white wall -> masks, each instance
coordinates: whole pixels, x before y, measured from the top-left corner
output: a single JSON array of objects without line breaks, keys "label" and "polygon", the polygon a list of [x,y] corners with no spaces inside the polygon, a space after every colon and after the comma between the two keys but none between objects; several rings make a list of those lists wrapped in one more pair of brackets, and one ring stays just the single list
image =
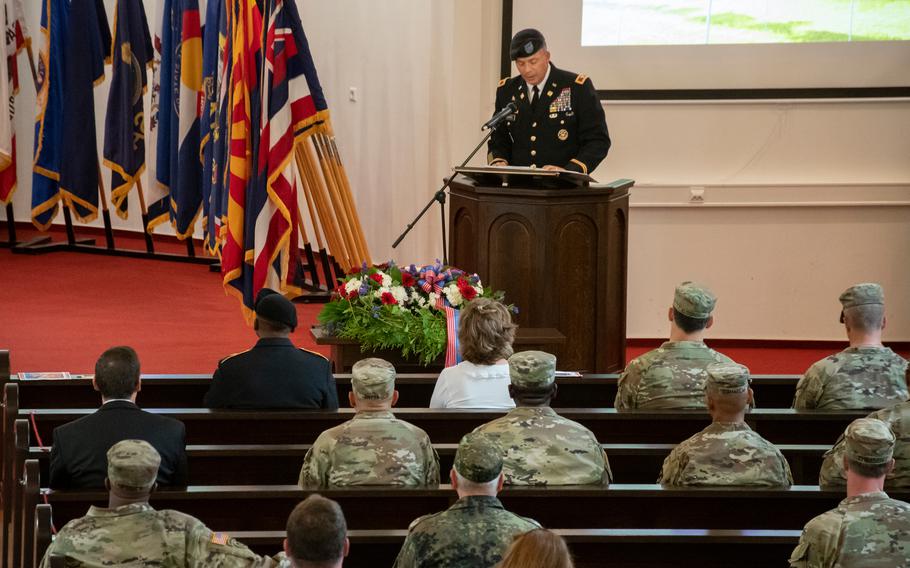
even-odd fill
[{"label": "white wall", "polygon": [[[666,334],[665,310],[676,282],[696,278],[714,287],[720,297],[714,337],[839,339],[837,294],[851,283],[873,279],[885,285],[890,317],[888,339],[910,340],[910,116],[910,101],[847,103],[609,103],[605,108],[615,147],[594,176],[603,181],[626,176],[637,180],[630,217],[629,337],[658,337]],[[477,143],[480,124],[490,115],[499,71],[500,2],[492,0],[297,0],[331,110],[334,127],[374,260],[392,257],[403,262],[431,260],[441,254],[438,211],[430,211],[396,252],[390,243],[432,195],[443,177]],[[28,219],[34,92],[25,80],[17,117],[21,183],[15,200],[17,219]],[[96,89],[100,142],[108,86]],[[689,204],[689,186],[705,186],[705,205]],[[25,2],[33,35],[37,34],[39,3]],[[349,87],[357,88],[358,102],[348,101]],[[574,66],[554,53],[554,61],[568,69]],[[139,229],[137,215],[125,226]],[[113,0],[105,0],[111,16]],[[150,14],[155,2],[145,2]]]}]

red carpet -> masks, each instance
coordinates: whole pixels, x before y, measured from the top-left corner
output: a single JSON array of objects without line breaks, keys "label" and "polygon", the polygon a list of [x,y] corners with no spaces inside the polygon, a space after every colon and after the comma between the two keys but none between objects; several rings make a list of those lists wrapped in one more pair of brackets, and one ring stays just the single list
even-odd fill
[{"label": "red carpet", "polygon": [[[91,372],[98,354],[109,346],[127,344],[137,349],[144,373],[210,373],[221,357],[247,348],[255,342],[254,332],[244,323],[237,300],[224,294],[219,275],[208,271],[207,266],[73,253],[53,253],[41,256],[14,255],[7,249],[0,249],[0,348],[9,348],[13,371],[50,371]],[[752,342],[708,339],[709,344],[747,366],[756,374],[800,374],[813,362],[846,346],[834,343]],[[300,325],[292,338],[299,346],[328,353],[327,349],[316,347],[308,332],[320,309],[320,304],[297,304]],[[630,340],[626,357],[630,359],[659,344],[660,340]],[[142,249],[142,240],[127,241],[118,237],[118,244]],[[179,253],[184,247],[177,245],[161,246]],[[907,344],[899,345],[902,355],[908,356]]]}]

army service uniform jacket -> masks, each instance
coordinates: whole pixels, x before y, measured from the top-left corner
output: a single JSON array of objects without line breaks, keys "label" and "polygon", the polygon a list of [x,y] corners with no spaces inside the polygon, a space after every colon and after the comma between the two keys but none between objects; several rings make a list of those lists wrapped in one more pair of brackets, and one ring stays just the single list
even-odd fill
[{"label": "army service uniform jacket", "polygon": [[751,429],[747,424],[721,423],[715,422],[675,447],[664,461],[658,482],[666,485],[679,486],[766,486],[789,487],[792,483],[792,476],[788,462],[777,448]]},{"label": "army service uniform jacket", "polygon": [[394,565],[395,568],[427,568],[434,567],[457,568],[482,568],[493,567],[501,558],[514,536],[541,527],[536,521],[518,516],[506,510],[496,497],[478,495],[462,497],[446,511],[421,517],[411,523],[408,534]]},{"label": "army service uniform jacket", "polygon": [[252,349],[223,359],[214,374],[210,388],[203,399],[207,408],[275,409],[280,408],[317,408],[331,410],[338,410],[337,390],[329,361],[320,354],[297,348],[288,338],[261,338]]},{"label": "army service uniform jacket", "polygon": [[805,526],[798,545],[794,550],[789,560],[791,567],[801,568],[870,567],[910,567],[910,505],[890,498],[882,490],[846,498],[836,508],[814,518]]},{"label": "army service uniform jacket", "polygon": [[542,166],[551,165],[586,174],[593,171],[606,156],[611,144],[603,108],[590,79],[585,76],[562,70],[550,64],[550,72],[545,84],[541,84],[539,99],[532,109],[529,100],[528,86],[521,76],[503,79],[497,88],[495,108],[497,112],[513,101],[519,109],[514,123],[504,123],[495,130],[488,144],[488,164],[503,160],[512,166]]},{"label": "army service uniform jacket", "polygon": [[51,555],[64,556],[68,559],[67,566],[76,565],[88,568],[107,566],[161,566],[176,567],[216,566],[224,568],[237,568],[268,567],[278,565],[272,559],[259,557],[244,545],[222,533],[214,533],[196,518],[173,510],[156,510],[147,503],[136,503],[111,509],[92,506],[85,517],[70,521],[61,529],[48,549],[41,563],[41,568],[49,568]]}]

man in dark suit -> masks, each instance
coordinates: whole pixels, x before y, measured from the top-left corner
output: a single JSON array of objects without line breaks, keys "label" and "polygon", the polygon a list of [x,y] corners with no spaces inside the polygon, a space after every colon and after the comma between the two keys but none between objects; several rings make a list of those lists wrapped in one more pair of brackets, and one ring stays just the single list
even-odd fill
[{"label": "man in dark suit", "polygon": [[252,349],[230,356],[220,361],[209,390],[204,399],[205,406],[212,408],[267,409],[290,408],[316,408],[337,410],[338,404],[336,386],[329,362],[323,355],[296,347],[288,337],[297,325],[297,314],[294,305],[281,295],[269,289],[262,289],[255,304],[256,317],[253,327],[259,339]]},{"label": "man in dark suit", "polygon": [[143,411],[136,404],[137,395],[141,388],[139,359],[135,351],[127,346],[108,348],[96,362],[93,386],[102,395],[102,406],[95,413],[54,429],[50,466],[50,487],[57,489],[78,489],[103,488],[107,472],[107,450],[121,440],[136,439],[147,441],[160,453],[161,461],[157,482],[163,486],[185,486],[187,482],[187,461],[185,451],[185,426],[180,421]]},{"label": "man in dark suit", "polygon": [[499,111],[512,102],[519,108],[514,122],[497,127],[488,143],[488,164],[495,165],[531,166],[551,170],[563,169],[587,174],[593,171],[606,156],[611,145],[603,108],[591,80],[585,75],[562,70],[552,65],[543,35],[535,29],[526,29],[517,33],[510,43],[510,55],[521,75],[502,79],[497,90],[495,111]]}]

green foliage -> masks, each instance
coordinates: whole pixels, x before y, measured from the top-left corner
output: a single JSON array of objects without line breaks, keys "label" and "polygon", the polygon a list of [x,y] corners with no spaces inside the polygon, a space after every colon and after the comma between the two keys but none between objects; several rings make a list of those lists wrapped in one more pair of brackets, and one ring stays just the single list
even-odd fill
[{"label": "green foliage", "polygon": [[363,306],[361,299],[351,300],[338,300],[327,303],[318,316],[318,320],[329,329],[330,333],[340,337],[359,341],[363,351],[386,349],[401,350],[403,357],[415,356],[423,365],[428,365],[443,353],[446,347],[446,324],[444,311],[426,309],[415,312],[395,306]]}]

